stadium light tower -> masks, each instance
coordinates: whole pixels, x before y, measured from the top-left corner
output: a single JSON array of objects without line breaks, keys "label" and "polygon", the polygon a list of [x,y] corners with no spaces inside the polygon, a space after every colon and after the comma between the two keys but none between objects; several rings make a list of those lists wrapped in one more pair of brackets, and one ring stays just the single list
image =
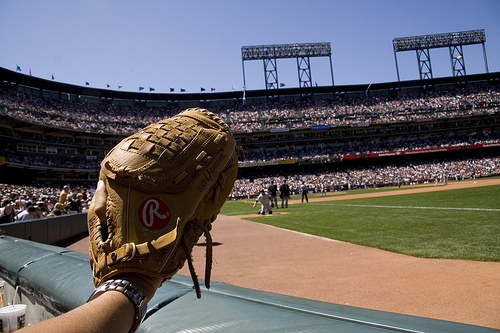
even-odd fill
[{"label": "stadium light tower", "polygon": [[299,83],[299,87],[312,87],[312,80],[310,64],[310,57],[329,57],[330,61],[330,67],[332,82],[332,87],[334,83],[333,78],[333,70],[331,56],[331,50],[330,43],[303,43],[301,44],[278,44],[272,45],[244,46],[241,48],[242,54],[242,62],[244,85],[246,88],[246,83],[244,62],[250,60],[263,60],[264,66],[266,89],[278,89],[282,86],[278,83],[277,59],[290,58],[297,58],[297,62]]},{"label": "stadium light tower", "polygon": [[430,57],[430,49],[448,47],[450,51],[450,54],[453,76],[466,76],[465,61],[463,51],[463,45],[482,44],[486,73],[489,73],[488,68],[485,47],[485,35],[484,29],[479,30],[474,30],[458,32],[397,38],[393,39],[393,44],[398,80],[400,80],[399,70],[397,60],[397,52],[416,50],[418,63],[419,63],[420,79],[433,79]]}]

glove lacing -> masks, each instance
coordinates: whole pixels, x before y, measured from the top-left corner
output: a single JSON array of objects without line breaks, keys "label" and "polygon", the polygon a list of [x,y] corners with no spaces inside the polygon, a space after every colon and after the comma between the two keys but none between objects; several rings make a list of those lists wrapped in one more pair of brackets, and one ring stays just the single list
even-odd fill
[{"label": "glove lacing", "polygon": [[[213,245],[212,238],[210,234],[210,228],[202,224],[193,224],[193,229],[202,229],[206,239],[206,247],[205,278],[205,285],[208,290],[210,288],[210,284],[213,254]],[[181,241],[181,245],[186,255],[186,259],[188,263],[189,270],[193,281],[197,296],[197,298],[201,298],[201,292],[197,276],[193,265],[191,253],[186,241],[187,235],[185,232]],[[221,189],[225,188],[227,175],[230,170],[230,166],[229,166],[220,173],[213,189],[212,194],[208,194],[205,198],[205,201],[212,199],[215,203],[218,199],[219,195]],[[218,214],[215,214],[209,222],[213,222]]]},{"label": "glove lacing", "polygon": [[[209,230],[205,225],[194,224],[194,228],[202,229],[206,239],[206,251],[205,274],[205,286],[208,290],[210,287],[210,283],[212,264],[212,246],[213,248],[212,239]],[[199,282],[194,267],[192,257],[186,242],[186,233],[181,241],[181,245],[186,255],[186,259],[188,263],[189,270],[193,281],[196,294],[198,299],[201,298],[201,292]]]}]

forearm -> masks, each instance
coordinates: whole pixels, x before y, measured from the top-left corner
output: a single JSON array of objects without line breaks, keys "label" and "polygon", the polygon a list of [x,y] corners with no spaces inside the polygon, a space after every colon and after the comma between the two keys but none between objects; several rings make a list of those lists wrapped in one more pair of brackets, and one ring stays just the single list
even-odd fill
[{"label": "forearm", "polygon": [[133,324],[135,311],[134,304],[123,294],[116,291],[108,291],[93,300],[69,312],[54,318],[27,327],[21,330],[20,333],[54,332],[65,333],[83,333],[96,332],[125,333],[129,331]]}]

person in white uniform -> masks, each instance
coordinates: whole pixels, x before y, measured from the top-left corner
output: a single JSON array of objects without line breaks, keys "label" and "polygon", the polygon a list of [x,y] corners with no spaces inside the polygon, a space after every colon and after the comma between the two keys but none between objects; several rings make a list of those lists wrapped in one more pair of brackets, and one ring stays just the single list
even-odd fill
[{"label": "person in white uniform", "polygon": [[266,211],[270,214],[272,214],[272,209],[271,200],[269,194],[263,189],[261,189],[260,193],[257,197],[256,200],[253,205],[253,209],[260,200],[261,206],[261,207],[258,213],[259,214],[265,215]]}]

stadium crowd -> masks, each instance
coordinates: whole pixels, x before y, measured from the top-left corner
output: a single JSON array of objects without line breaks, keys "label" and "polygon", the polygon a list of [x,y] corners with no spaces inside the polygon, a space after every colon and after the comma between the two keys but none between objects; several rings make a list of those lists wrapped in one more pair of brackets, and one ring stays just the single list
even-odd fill
[{"label": "stadium crowd", "polygon": [[245,151],[245,161],[251,162],[260,161],[287,160],[287,159],[302,160],[341,160],[346,155],[350,155],[376,153],[397,152],[413,150],[436,148],[459,147],[468,145],[487,144],[500,144],[500,132],[486,133],[457,137],[451,137],[428,138],[421,140],[407,141],[409,140],[400,140],[392,142],[383,142],[379,141],[350,143],[343,146],[325,147],[312,147],[296,149],[271,150],[259,149],[252,151]]},{"label": "stadium crowd", "polygon": [[[382,96],[359,98],[338,97],[330,100],[326,99],[262,103],[249,105],[235,104],[229,107],[225,106],[214,107],[210,110],[217,114],[229,124],[233,132],[251,132],[284,128],[291,129],[315,126],[345,126],[363,124],[391,123],[412,120],[416,121],[497,113],[500,106],[500,92],[497,86],[492,85],[484,88],[470,88],[466,90],[428,92],[417,95],[404,95],[393,98]],[[181,109],[175,107],[159,108],[140,106],[118,106],[108,103],[98,104],[37,97],[10,90],[0,90],[0,113],[37,124],[88,132],[122,134],[129,134],[137,131],[147,125],[178,113]]]},{"label": "stadium crowd", "polygon": [[94,192],[94,187],[76,187],[72,189],[67,185],[62,187],[54,186],[35,186],[4,184],[0,184],[0,195],[1,199],[0,210],[0,224],[61,215],[78,213],[86,211]]},{"label": "stadium crowd", "polygon": [[[212,110],[228,121],[234,131],[251,131],[275,128],[279,124],[291,128],[305,126],[330,125],[335,126],[367,122],[371,123],[449,117],[461,117],[473,114],[480,114],[497,112],[500,105],[500,92],[494,85],[466,92],[461,90],[450,92],[429,92],[420,96],[405,96],[395,99],[380,97],[309,101],[311,100],[233,106],[229,109],[222,107]],[[10,90],[0,90],[0,113],[34,123],[61,128],[90,132],[128,134],[162,118],[169,117],[181,111],[175,108],[122,107],[107,103],[97,104],[34,97]],[[485,143],[500,143],[500,133],[494,132],[458,137],[438,137],[415,141],[401,140],[394,142],[357,142],[342,146],[323,145],[303,147],[286,146],[279,149],[255,149],[245,151],[246,161],[253,162],[290,159],[299,160],[341,160],[345,154],[360,154],[390,152],[419,149],[437,148]],[[98,169],[99,161],[87,160],[68,154],[64,160],[47,156],[22,156],[16,153],[15,147],[4,146],[0,148],[0,154],[13,163],[55,167],[86,169]],[[59,143],[63,143],[66,138],[60,137]],[[9,136],[16,135],[12,133],[4,133]]]},{"label": "stadium crowd", "polygon": [[500,92],[494,86],[484,89],[476,89],[469,91],[460,90],[456,91],[430,92],[418,95],[406,95],[393,98],[379,96],[363,98],[338,98],[331,100],[314,100],[292,101],[250,106],[238,106],[228,110],[233,132],[250,132],[283,128],[290,129],[325,125],[336,126],[347,126],[361,124],[369,124],[390,123],[406,121],[418,121],[434,119],[459,117],[497,112],[500,100]]},{"label": "stadium crowd", "polygon": [[[267,161],[292,160],[300,161],[302,160],[327,161],[342,160],[345,155],[394,152],[423,149],[453,147],[459,147],[468,145],[487,144],[500,144],[500,132],[496,131],[491,133],[482,133],[471,135],[456,137],[441,137],[410,141],[406,140],[400,140],[392,142],[361,142],[346,144],[342,146],[334,146],[322,145],[311,147],[300,146],[294,147],[287,146],[282,149],[266,149],[262,148],[249,150],[245,149],[245,159],[246,163]],[[60,156],[40,155],[34,156],[31,154],[26,156],[17,154],[15,147],[12,147],[8,144],[4,144],[0,149],[0,155],[6,158],[10,163],[55,168],[78,169],[83,169],[98,170],[100,161],[96,159],[85,159],[78,156],[73,156],[67,153],[62,159]]]},{"label": "stadium crowd", "polygon": [[[276,175],[257,175],[252,179],[238,177],[229,198],[233,200],[255,197],[263,189],[267,189],[270,184],[274,183],[279,185],[285,182],[289,185],[292,194],[299,194],[301,183],[305,184],[311,192],[349,190],[372,187],[411,185],[437,182],[460,181],[466,179],[473,179],[500,174],[500,157],[496,156],[487,157],[413,163],[407,163],[400,165],[392,165],[365,167],[342,167],[318,170],[314,173],[291,173]],[[2,208],[9,204],[14,206],[17,214],[31,205],[42,207],[43,216],[49,216],[59,201],[61,186],[35,186],[0,184],[0,195],[2,199]],[[68,193],[68,198],[64,203],[64,207],[70,207],[72,201],[76,200],[78,193],[82,195],[79,205],[80,209],[70,209],[70,211],[85,211],[95,191],[92,186],[86,187],[79,186]]]},{"label": "stadium crowd", "polygon": [[[355,126],[361,124],[391,123],[404,121],[462,117],[496,113],[500,106],[500,92],[497,85],[466,90],[428,92],[413,96],[354,98],[339,97],[331,100],[308,100],[279,102],[245,105],[220,106],[210,110],[228,122],[234,132],[250,132],[283,128],[291,129],[315,126]],[[230,198],[235,199],[252,197],[273,182],[280,184],[286,180],[294,193],[298,193],[303,182],[313,191],[325,190],[330,191],[380,186],[393,186],[483,177],[500,173],[500,158],[495,156],[457,160],[419,162],[419,163],[363,168],[346,167],[340,162],[336,168],[318,170],[314,173],[300,173],[273,175],[256,175],[251,179],[237,179]],[[151,123],[176,114],[181,110],[175,107],[165,108],[118,106],[108,103],[93,103],[35,97],[11,90],[0,89],[0,113],[12,117],[41,125],[94,133],[107,133],[128,135]],[[500,131],[493,131],[453,137],[443,135],[414,141],[403,140],[393,141],[351,142],[342,146],[318,145],[311,147],[281,147],[282,149],[255,149],[245,152],[247,161],[267,161],[287,159],[304,160],[342,160],[344,155],[389,152],[491,143],[500,144]],[[4,201],[16,206],[17,210],[33,206],[44,207],[44,216],[48,216],[55,206],[58,188],[49,187],[14,186],[3,184],[0,188],[0,193]],[[59,168],[98,169],[100,160],[85,160],[76,156],[66,155],[64,159],[45,156],[19,155],[15,147],[7,144],[0,147],[0,154],[11,163]],[[91,188],[74,190],[86,198],[80,207],[84,210],[93,193]],[[1,131],[0,135],[14,135]]]},{"label": "stadium crowd", "polygon": [[[267,161],[284,160],[288,160],[341,161],[345,155],[394,152],[423,149],[453,147],[459,147],[467,145],[488,144],[500,144],[500,132],[496,132],[456,137],[450,137],[428,138],[421,140],[416,140],[412,141],[402,140],[391,142],[360,142],[337,146],[307,147],[286,147],[280,150],[276,149],[255,149],[250,151],[245,149],[245,159],[246,163]],[[98,170],[100,161],[96,159],[84,159],[78,156],[73,156],[70,154],[65,155],[63,159],[58,156],[41,155],[35,156],[31,154],[26,156],[17,154],[15,147],[11,147],[7,144],[0,147],[0,155],[6,158],[10,163],[55,168],[78,169],[83,169]]]},{"label": "stadium crowd", "polygon": [[459,181],[466,179],[473,179],[500,174],[500,157],[496,156],[451,160],[432,161],[394,165],[363,167],[346,167],[340,166],[334,169],[326,169],[318,170],[314,173],[296,173],[275,175],[257,176],[253,178],[239,178],[234,185],[230,198],[234,200],[253,197],[257,195],[261,189],[267,189],[270,184],[274,183],[279,185],[285,182],[289,185],[292,193],[298,194],[302,183],[306,185],[311,192],[320,192],[323,188],[328,192],[372,187],[411,185],[440,182],[445,183],[452,180]]}]

